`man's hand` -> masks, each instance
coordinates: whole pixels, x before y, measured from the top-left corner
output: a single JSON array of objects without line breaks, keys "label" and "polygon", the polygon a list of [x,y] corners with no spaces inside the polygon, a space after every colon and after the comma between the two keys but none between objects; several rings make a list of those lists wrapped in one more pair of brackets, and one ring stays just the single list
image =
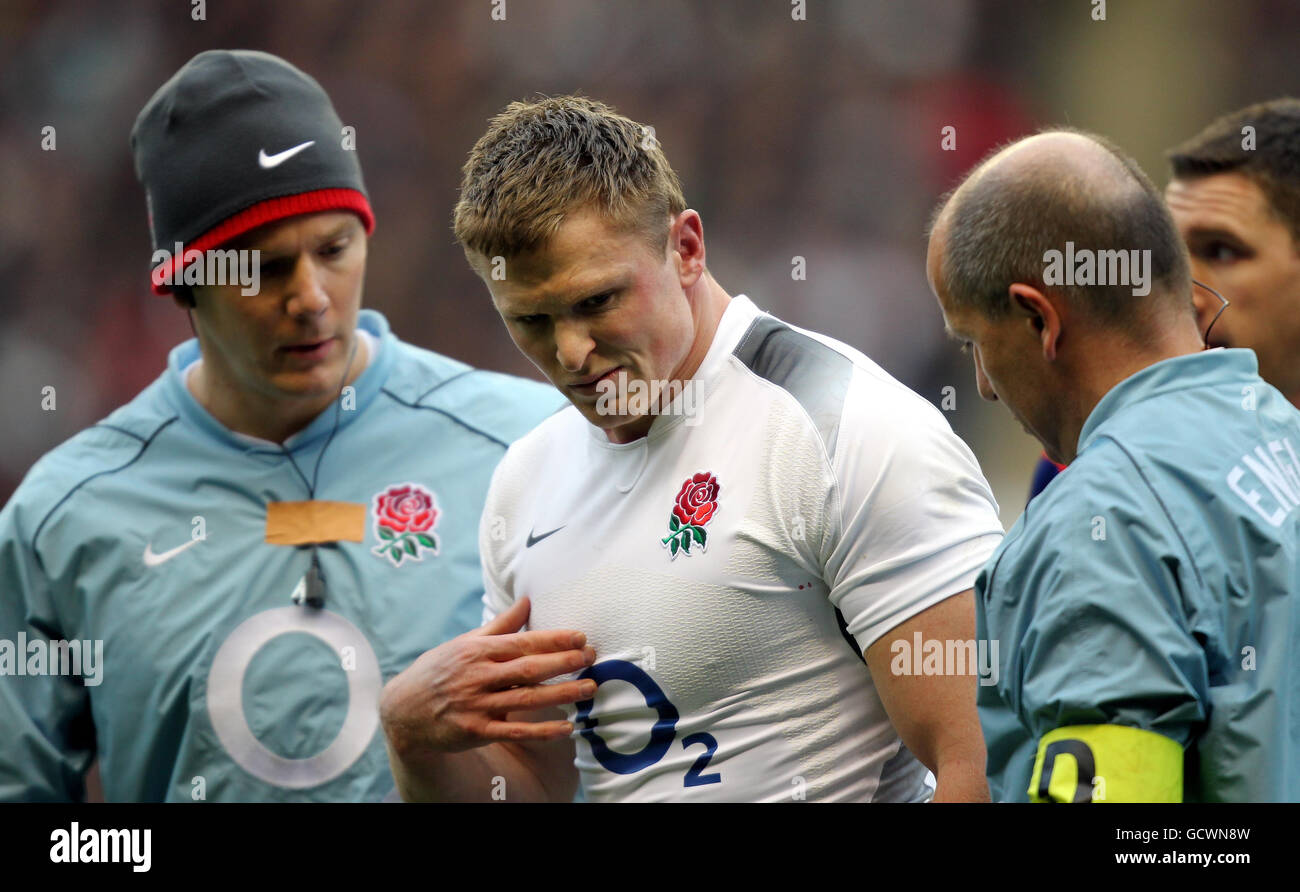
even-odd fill
[{"label": "man's hand", "polygon": [[574,727],[569,721],[514,721],[509,713],[533,711],[584,700],[594,696],[597,684],[589,679],[542,685],[547,679],[581,670],[595,661],[595,653],[583,633],[569,630],[519,632],[526,623],[531,605],[527,598],[521,598],[516,604],[483,627],[460,636],[424,653],[407,669],[387,683],[380,698],[381,720],[392,751],[402,760],[418,765],[426,755],[463,751],[495,742],[551,741],[569,737]]}]

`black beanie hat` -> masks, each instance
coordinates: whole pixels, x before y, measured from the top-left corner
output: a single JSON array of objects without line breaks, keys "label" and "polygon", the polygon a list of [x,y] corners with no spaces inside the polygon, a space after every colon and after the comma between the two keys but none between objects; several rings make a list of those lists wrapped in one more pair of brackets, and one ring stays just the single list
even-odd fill
[{"label": "black beanie hat", "polygon": [[[296,215],[331,210],[350,210],[360,217],[368,234],[375,226],[355,151],[342,147],[342,124],[326,93],[314,79],[275,55],[249,50],[215,50],[199,53],[157,90],[138,115],[130,137],[137,175],[145,189],[154,251],[171,251],[179,241],[186,261],[266,223]],[[167,281],[178,282],[184,262],[174,256],[152,270],[153,292],[168,294]]]}]

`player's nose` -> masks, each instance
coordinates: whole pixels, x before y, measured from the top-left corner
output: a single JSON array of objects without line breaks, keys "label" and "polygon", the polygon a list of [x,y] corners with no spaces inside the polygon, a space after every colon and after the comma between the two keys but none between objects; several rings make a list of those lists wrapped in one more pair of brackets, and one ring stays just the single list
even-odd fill
[{"label": "player's nose", "polygon": [[978,392],[983,399],[990,401],[997,401],[998,398],[988,378],[984,372],[977,355],[974,362],[976,374]]},{"label": "player's nose", "polygon": [[584,327],[580,322],[572,320],[557,320],[554,329],[556,348],[556,359],[565,370],[572,373],[581,372],[595,344]]}]

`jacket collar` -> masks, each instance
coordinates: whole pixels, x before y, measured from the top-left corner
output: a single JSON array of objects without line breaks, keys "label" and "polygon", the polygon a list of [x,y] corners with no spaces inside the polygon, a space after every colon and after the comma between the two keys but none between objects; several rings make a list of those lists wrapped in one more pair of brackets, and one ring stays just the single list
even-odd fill
[{"label": "jacket collar", "polygon": [[1079,454],[1097,437],[1106,423],[1127,408],[1150,398],[1181,390],[1223,385],[1227,382],[1258,380],[1258,362],[1253,350],[1216,348],[1160,361],[1140,370],[1113,387],[1098,403],[1089,415],[1080,433],[1078,448]]}]

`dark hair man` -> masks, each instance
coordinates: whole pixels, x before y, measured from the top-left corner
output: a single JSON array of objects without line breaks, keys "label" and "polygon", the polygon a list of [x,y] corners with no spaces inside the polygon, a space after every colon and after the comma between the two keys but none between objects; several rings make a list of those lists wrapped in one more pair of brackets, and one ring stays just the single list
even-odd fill
[{"label": "dark hair man", "polygon": [[[1222,294],[1231,304],[1211,329],[1210,346],[1248,347],[1258,355],[1260,375],[1284,394],[1292,403],[1300,407],[1300,99],[1284,98],[1249,106],[1224,116],[1167,154],[1173,175],[1164,195],[1190,254],[1193,275]],[[1197,307],[1205,326],[1221,308],[1219,302],[1202,289],[1196,289]]]}]

